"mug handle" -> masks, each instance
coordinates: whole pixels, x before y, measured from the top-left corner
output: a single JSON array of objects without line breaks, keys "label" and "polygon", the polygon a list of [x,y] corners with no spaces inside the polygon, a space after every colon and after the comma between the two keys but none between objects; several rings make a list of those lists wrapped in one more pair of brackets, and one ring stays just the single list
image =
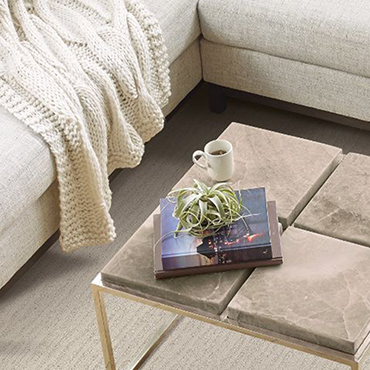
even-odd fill
[{"label": "mug handle", "polygon": [[207,170],[207,167],[199,162],[197,159],[197,157],[202,157],[206,158],[205,154],[204,152],[200,150],[196,150],[193,154],[192,157],[193,163],[202,169]]}]

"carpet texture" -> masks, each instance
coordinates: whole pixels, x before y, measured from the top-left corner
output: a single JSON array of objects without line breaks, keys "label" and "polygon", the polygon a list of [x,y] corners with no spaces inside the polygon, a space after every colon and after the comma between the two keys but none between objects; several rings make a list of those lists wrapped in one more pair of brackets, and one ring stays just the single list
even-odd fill
[{"label": "carpet texture", "polygon": [[[164,130],[148,144],[142,164],[134,169],[126,169],[114,174],[111,186],[113,191],[113,203],[111,213],[115,221],[118,236],[115,242],[108,246],[84,249],[69,255],[63,254],[57,244],[53,245],[21,279],[0,298],[0,370],[87,370],[104,368],[102,354],[89,285],[94,277],[156,207],[159,197],[164,196],[191,166],[191,154],[196,149],[202,149],[206,142],[218,136],[232,120],[341,147],[347,152],[352,151],[370,156],[370,133],[249,103],[231,100],[225,113],[216,116],[208,111],[205,87],[201,86],[171,115]],[[169,334],[143,367],[146,370],[202,369],[207,370],[266,370],[343,370],[347,367],[263,341],[184,318]],[[167,314],[154,309],[107,296],[106,301],[117,365],[120,369],[134,358],[140,348],[160,326]],[[370,360],[363,368],[370,370]]]}]

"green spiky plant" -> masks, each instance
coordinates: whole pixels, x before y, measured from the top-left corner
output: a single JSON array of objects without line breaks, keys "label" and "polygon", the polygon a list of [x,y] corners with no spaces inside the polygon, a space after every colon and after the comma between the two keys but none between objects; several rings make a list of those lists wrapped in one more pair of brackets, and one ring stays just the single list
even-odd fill
[{"label": "green spiky plant", "polygon": [[226,183],[219,183],[209,187],[198,180],[194,180],[194,186],[174,190],[168,195],[175,197],[176,203],[174,211],[174,217],[179,221],[175,232],[175,236],[182,232],[187,233],[199,238],[215,233],[220,229],[237,221],[243,217],[241,214],[242,207],[241,197],[237,197],[232,187]]}]

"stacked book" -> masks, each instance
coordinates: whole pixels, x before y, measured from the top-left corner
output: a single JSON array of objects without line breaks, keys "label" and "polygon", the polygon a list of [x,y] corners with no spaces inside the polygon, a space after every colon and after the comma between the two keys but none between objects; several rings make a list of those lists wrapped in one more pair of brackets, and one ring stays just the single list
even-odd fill
[{"label": "stacked book", "polygon": [[283,262],[280,240],[280,234],[275,201],[266,201],[265,188],[256,188],[236,192],[242,200],[243,208],[243,217],[236,222],[219,230],[216,234],[209,235],[201,239],[186,233],[181,233],[175,236],[175,232],[178,221],[173,215],[175,202],[166,198],[160,200],[160,214],[154,216],[154,271],[156,279],[171,277],[223,271],[235,269],[277,265]]}]

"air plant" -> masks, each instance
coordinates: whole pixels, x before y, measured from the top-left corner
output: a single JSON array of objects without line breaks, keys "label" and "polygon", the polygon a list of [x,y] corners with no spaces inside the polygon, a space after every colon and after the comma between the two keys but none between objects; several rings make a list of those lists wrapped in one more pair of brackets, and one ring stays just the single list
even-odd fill
[{"label": "air plant", "polygon": [[226,183],[219,183],[209,187],[198,180],[194,180],[194,186],[174,190],[168,195],[175,197],[176,204],[173,216],[179,221],[175,232],[175,236],[182,232],[187,233],[199,238],[215,233],[223,227],[227,226],[243,218],[241,211],[243,207],[241,197],[236,195],[232,187]]}]

